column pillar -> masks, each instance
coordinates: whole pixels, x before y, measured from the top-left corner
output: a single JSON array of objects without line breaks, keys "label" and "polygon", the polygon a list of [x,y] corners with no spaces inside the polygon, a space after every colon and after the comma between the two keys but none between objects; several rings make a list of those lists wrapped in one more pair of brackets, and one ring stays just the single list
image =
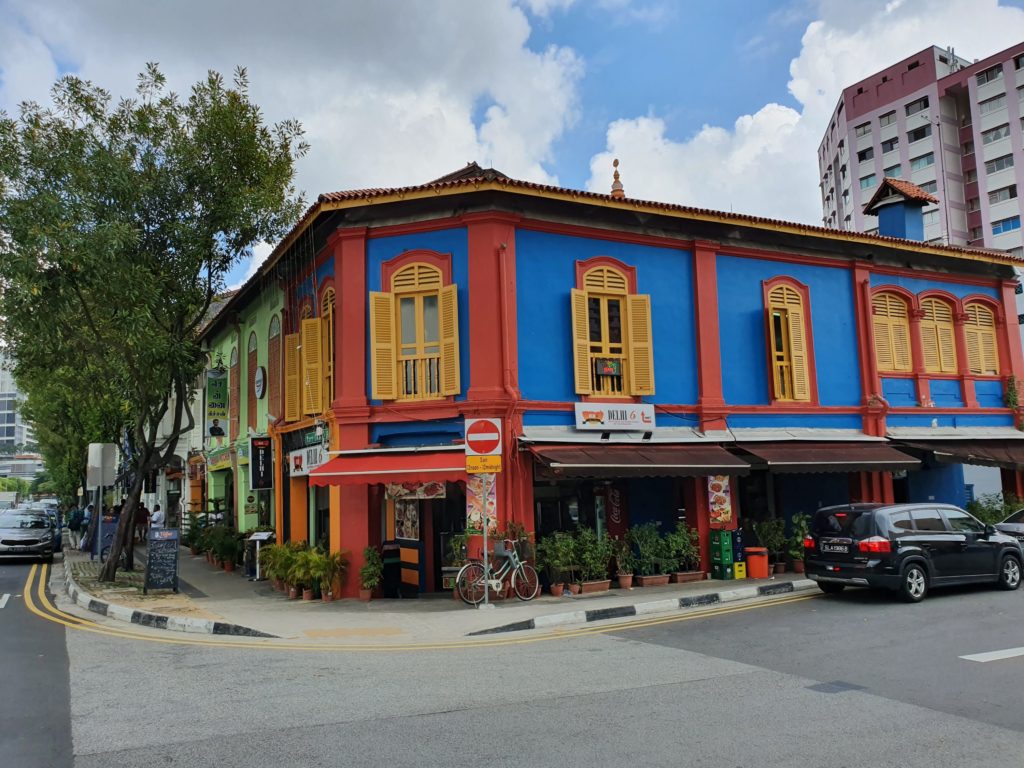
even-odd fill
[{"label": "column pillar", "polygon": [[955,329],[955,342],[958,366],[958,374],[960,379],[962,399],[965,407],[970,408],[977,408],[978,404],[975,389],[975,384],[970,372],[964,327],[968,318],[964,312],[957,312],[954,319]]},{"label": "column pillar", "polygon": [[694,306],[698,371],[698,407],[699,427],[701,431],[727,429],[727,413],[724,399],[722,379],[716,253],[718,245],[712,241],[694,241]]}]

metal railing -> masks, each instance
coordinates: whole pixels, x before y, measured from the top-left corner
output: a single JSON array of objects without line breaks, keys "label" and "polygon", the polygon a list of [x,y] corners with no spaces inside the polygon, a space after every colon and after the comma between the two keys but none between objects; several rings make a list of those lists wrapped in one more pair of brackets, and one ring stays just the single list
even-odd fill
[{"label": "metal railing", "polygon": [[419,399],[432,398],[441,396],[441,357],[439,353],[409,356],[402,356],[399,360],[400,388],[400,398],[405,399]]}]

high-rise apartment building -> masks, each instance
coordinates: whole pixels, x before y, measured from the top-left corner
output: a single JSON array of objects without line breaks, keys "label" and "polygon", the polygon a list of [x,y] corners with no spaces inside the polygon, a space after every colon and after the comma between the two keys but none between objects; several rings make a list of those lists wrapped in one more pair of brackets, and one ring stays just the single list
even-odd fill
[{"label": "high-rise apartment building", "polygon": [[10,367],[11,361],[4,351],[0,348],[0,445],[16,446],[22,446],[34,443],[34,438],[32,426],[22,418],[18,406],[23,398],[15,383]]},{"label": "high-rise apartment building", "polygon": [[932,46],[843,90],[818,150],[824,226],[876,233],[877,217],[863,214],[863,207],[884,177],[906,178],[934,195],[940,202],[924,208],[925,241],[990,248],[1024,254],[1021,226],[1022,204],[1017,189],[1024,190],[1024,42],[980,61],[969,62],[951,50]]}]

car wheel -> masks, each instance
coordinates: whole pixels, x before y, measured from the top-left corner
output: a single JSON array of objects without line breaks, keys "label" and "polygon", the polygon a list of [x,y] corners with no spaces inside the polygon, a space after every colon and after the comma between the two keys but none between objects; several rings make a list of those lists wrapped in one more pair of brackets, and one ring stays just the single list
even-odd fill
[{"label": "car wheel", "polygon": [[924,598],[927,593],[928,587],[927,575],[923,567],[916,563],[912,563],[903,570],[901,583],[899,591],[901,596],[905,601],[914,603],[919,602]]},{"label": "car wheel", "polygon": [[1001,560],[998,582],[1000,588],[1007,590],[1015,590],[1020,586],[1021,578],[1021,565],[1017,558],[1011,555],[1007,555]]},{"label": "car wheel", "polygon": [[840,593],[844,590],[846,585],[837,583],[819,582],[818,586],[821,591],[826,594],[836,594]]}]

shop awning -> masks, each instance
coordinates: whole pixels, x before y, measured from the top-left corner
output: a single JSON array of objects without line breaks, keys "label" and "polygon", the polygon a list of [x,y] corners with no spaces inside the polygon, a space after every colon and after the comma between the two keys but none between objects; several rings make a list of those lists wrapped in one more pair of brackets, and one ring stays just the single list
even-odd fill
[{"label": "shop awning", "polygon": [[761,463],[770,471],[778,473],[809,473],[875,471],[896,471],[916,468],[921,460],[897,450],[884,442],[838,442],[816,443],[778,442],[774,443],[743,443],[736,446],[754,457],[754,467]]},{"label": "shop awning", "polygon": [[337,456],[309,473],[309,483],[314,486],[401,483],[422,483],[466,480],[464,451],[445,451],[398,453],[381,451],[376,453]]},{"label": "shop awning", "polygon": [[955,441],[926,441],[902,442],[908,448],[931,452],[938,461],[946,463],[960,463],[1018,470],[1024,469],[1024,440],[1000,441],[959,440]]},{"label": "shop awning", "polygon": [[616,444],[610,445],[531,445],[530,450],[541,465],[540,475],[553,478],[566,477],[587,478],[664,477],[676,477],[718,475],[745,475],[749,470],[749,464],[717,445],[659,445],[641,446]]}]

